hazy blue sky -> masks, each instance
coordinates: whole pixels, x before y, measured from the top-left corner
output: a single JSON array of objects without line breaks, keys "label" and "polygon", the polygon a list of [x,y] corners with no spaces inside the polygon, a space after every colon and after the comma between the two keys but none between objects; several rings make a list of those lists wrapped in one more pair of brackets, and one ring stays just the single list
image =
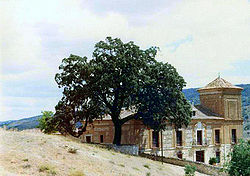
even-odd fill
[{"label": "hazy blue sky", "polygon": [[250,83],[250,2],[246,0],[211,0],[207,1],[201,0],[130,0],[81,0],[35,0],[0,0],[0,59],[1,69],[0,86],[1,90],[0,101],[0,121],[10,119],[18,119],[40,114],[42,110],[52,110],[62,95],[54,80],[54,76],[62,59],[72,54],[90,57],[95,43],[103,39],[107,36],[118,37],[125,41],[133,40],[137,44],[143,48],[154,46],[159,46],[161,50],[157,57],[159,61],[168,62],[174,65],[187,82],[187,87],[197,87],[204,86],[217,77],[219,71],[222,77],[234,84],[245,83]]}]

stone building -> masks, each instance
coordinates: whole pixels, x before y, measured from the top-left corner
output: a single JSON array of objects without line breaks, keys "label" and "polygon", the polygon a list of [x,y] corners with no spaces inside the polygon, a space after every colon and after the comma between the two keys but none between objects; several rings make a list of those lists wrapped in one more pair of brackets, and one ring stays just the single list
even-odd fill
[{"label": "stone building", "polygon": [[[243,120],[241,110],[241,94],[242,88],[234,86],[222,78],[219,77],[203,88],[198,89],[201,104],[192,106],[192,120],[188,127],[184,127],[176,131],[174,127],[169,124],[164,132],[162,132],[162,135],[144,126],[142,122],[137,120],[131,120],[124,124],[122,128],[122,144],[132,144],[139,145],[140,151],[142,152],[160,155],[161,149],[161,140],[163,144],[163,152],[165,157],[175,157],[188,160],[209,163],[209,159],[212,157],[216,157],[219,165],[223,163],[231,148],[242,136],[243,130]],[[107,118],[102,120],[96,120],[87,127],[87,131],[82,135],[82,139],[84,142],[105,143],[112,143],[114,132],[114,128],[111,119]],[[121,114],[121,118],[126,116],[132,112],[125,111]]]}]

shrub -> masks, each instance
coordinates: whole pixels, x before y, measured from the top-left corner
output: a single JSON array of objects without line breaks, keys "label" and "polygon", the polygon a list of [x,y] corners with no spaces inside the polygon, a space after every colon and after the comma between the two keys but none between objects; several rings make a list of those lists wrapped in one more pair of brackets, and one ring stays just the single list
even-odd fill
[{"label": "shrub", "polygon": [[230,176],[249,176],[250,174],[250,169],[249,165],[250,161],[250,145],[248,142],[241,140],[240,141],[237,145],[235,145],[232,152],[230,152],[229,157],[232,159],[225,163],[224,167]]},{"label": "shrub", "polygon": [[209,164],[212,165],[216,163],[217,161],[218,160],[214,157],[211,157],[209,160]]},{"label": "shrub", "polygon": [[146,164],[142,166],[145,166],[143,167],[150,169],[149,165]]},{"label": "shrub", "polygon": [[39,172],[47,172],[47,173],[52,175],[56,175],[56,171],[55,171],[54,167],[51,166],[47,164],[44,164],[39,167]]},{"label": "shrub", "polygon": [[189,165],[185,165],[185,170],[184,168],[185,174],[185,176],[194,176],[195,175],[196,167],[194,166]]},{"label": "shrub", "polygon": [[56,129],[57,123],[56,123],[54,118],[53,116],[53,112],[51,111],[44,111],[42,112],[43,116],[42,117],[38,119],[39,123],[38,128],[40,128],[42,132],[46,133],[47,134],[53,133],[57,131]]}]

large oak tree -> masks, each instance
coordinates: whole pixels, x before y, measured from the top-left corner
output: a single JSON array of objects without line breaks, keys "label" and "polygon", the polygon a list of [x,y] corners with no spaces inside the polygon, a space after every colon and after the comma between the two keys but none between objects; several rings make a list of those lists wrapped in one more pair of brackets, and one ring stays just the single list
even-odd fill
[{"label": "large oak tree", "polygon": [[[63,97],[56,107],[56,113],[55,117],[61,121],[61,127],[67,132],[75,136],[80,136],[86,128],[87,123],[92,121],[95,118],[101,118],[105,113],[111,116],[115,129],[115,133],[113,143],[118,145],[121,143],[122,125],[126,122],[132,119],[141,119],[143,123],[151,128],[159,131],[164,129],[167,121],[171,123],[177,128],[189,124],[191,113],[191,107],[183,95],[182,90],[186,83],[173,66],[167,63],[157,62],[155,58],[157,53],[158,48],[154,47],[144,50],[132,42],[124,43],[118,38],[113,39],[108,36],[105,41],[101,41],[96,44],[93,54],[92,59],[89,60],[85,57],[72,55],[68,58],[64,58],[59,68],[61,72],[56,74],[55,79],[59,86],[64,88]],[[134,113],[125,117],[121,118],[120,114],[123,109],[134,111]],[[86,123],[76,132],[74,128],[75,123],[82,120]]]}]

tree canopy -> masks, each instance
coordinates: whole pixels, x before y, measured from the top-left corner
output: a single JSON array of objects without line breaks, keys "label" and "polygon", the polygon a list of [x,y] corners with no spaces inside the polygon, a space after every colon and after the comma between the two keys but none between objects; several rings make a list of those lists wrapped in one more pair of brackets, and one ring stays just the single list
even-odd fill
[{"label": "tree canopy", "polygon": [[[178,128],[189,123],[191,115],[191,107],[183,95],[182,90],[186,83],[173,66],[168,63],[157,62],[155,58],[158,50],[157,46],[143,50],[133,42],[123,43],[120,39],[116,38],[107,37],[105,41],[101,41],[96,44],[93,54],[92,59],[88,60],[87,57],[82,57],[71,54],[68,58],[64,58],[59,68],[61,72],[56,74],[55,78],[58,86],[64,88],[63,97],[56,107],[56,113],[55,117],[59,119],[62,129],[75,136],[81,135],[86,128],[87,123],[96,118],[102,118],[104,114],[110,114],[115,127],[115,135],[113,143],[119,145],[121,141],[121,126],[130,119],[138,119],[142,120],[144,124],[155,130],[161,130],[165,128],[167,120]],[[124,110],[133,110],[133,114],[123,118],[120,117],[121,111]],[[76,134],[74,123],[84,120],[85,123]]]},{"label": "tree canopy", "polygon": [[238,144],[234,146],[232,151],[229,155],[230,159],[225,165],[226,170],[229,174],[231,176],[249,176],[250,174],[250,169],[249,165],[250,161],[250,141],[246,142],[248,141],[241,140]]}]

